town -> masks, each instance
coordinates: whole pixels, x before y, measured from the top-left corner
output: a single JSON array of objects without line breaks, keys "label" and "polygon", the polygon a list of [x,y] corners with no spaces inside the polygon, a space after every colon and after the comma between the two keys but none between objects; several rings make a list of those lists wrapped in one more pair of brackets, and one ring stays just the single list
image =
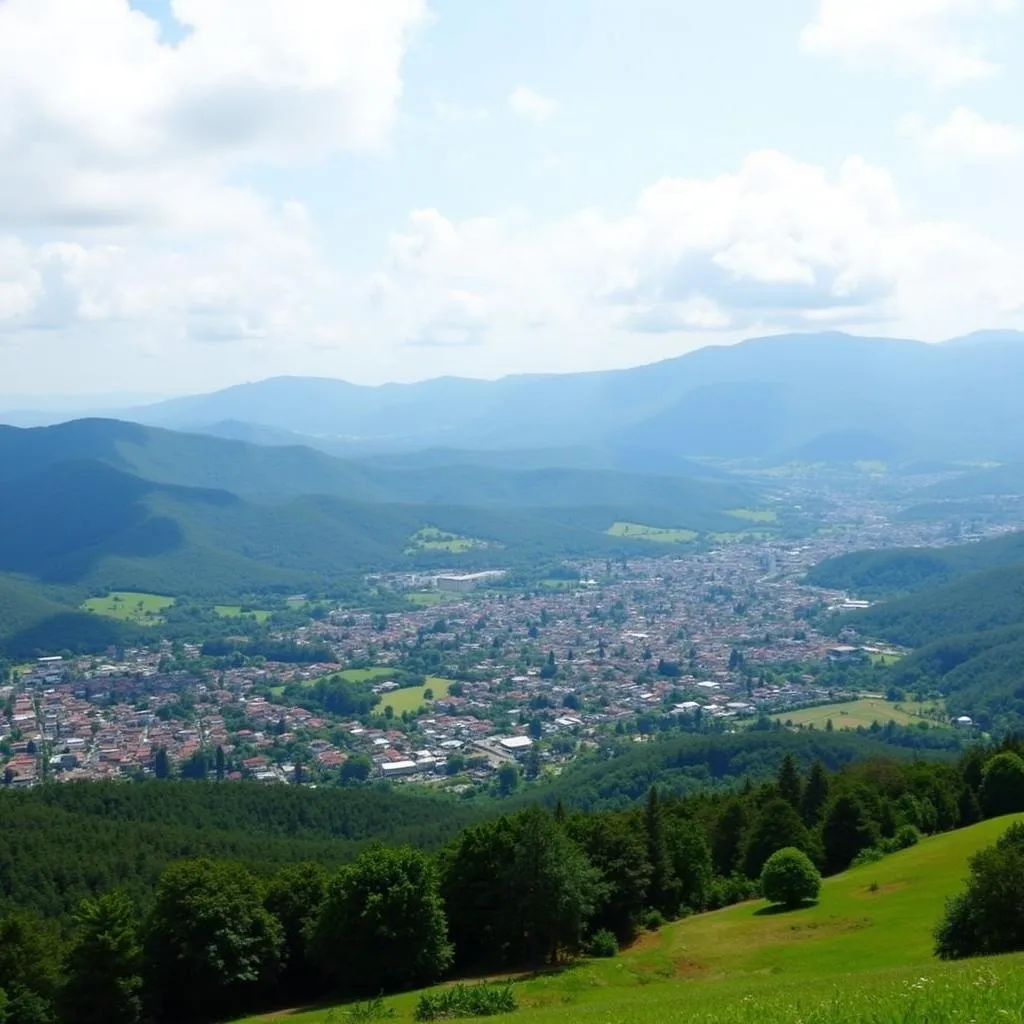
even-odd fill
[{"label": "town", "polygon": [[[817,589],[802,582],[808,569],[830,555],[860,548],[944,543],[952,538],[948,524],[894,521],[886,504],[863,499],[851,526],[847,507],[842,528],[824,528],[795,543],[755,538],[684,555],[566,564],[564,576],[524,589],[508,586],[502,572],[387,575],[374,582],[411,599],[409,610],[385,615],[341,608],[273,636],[301,648],[331,652],[332,661],[279,663],[261,658],[212,658],[200,645],[155,638],[147,647],[107,652],[106,658],[49,656],[17,668],[1,693],[5,702],[0,737],[5,785],[27,788],[44,779],[102,779],[168,775],[318,784],[396,778],[464,790],[480,786],[514,787],[519,776],[555,770],[604,737],[627,735],[642,739],[673,721],[684,727],[743,728],[751,719],[851,696],[821,682],[821,669],[842,662],[886,657],[886,651],[820,631],[821,613],[863,606],[855,596]],[[329,697],[336,681],[363,697],[359,706]]]}]

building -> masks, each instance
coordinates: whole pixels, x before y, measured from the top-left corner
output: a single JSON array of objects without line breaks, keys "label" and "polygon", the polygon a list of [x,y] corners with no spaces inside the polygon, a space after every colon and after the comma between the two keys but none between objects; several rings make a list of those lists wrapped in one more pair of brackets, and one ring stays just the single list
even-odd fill
[{"label": "building", "polygon": [[499,741],[500,748],[507,753],[517,757],[524,755],[531,748],[533,740],[526,736],[514,736],[502,738]]},{"label": "building", "polygon": [[408,760],[385,762],[381,764],[381,772],[383,777],[387,778],[413,774],[420,770],[419,766],[414,761]]},{"label": "building", "polygon": [[443,592],[458,593],[466,593],[471,592],[481,585],[500,579],[507,574],[502,570],[492,570],[468,574],[441,575],[435,578],[435,582],[437,589]]}]

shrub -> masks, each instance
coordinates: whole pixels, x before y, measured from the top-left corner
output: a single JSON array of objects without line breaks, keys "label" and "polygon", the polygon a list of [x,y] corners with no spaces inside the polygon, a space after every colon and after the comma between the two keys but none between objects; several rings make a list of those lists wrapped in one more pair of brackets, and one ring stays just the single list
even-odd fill
[{"label": "shrub", "polygon": [[991,955],[1024,950],[1024,824],[1015,824],[992,846],[976,854],[970,861],[970,875],[966,891],[948,902],[945,915],[936,932],[935,954],[944,959],[956,959],[978,955]]},{"label": "shrub", "polygon": [[894,850],[901,850],[910,848],[918,844],[922,837],[920,832],[913,824],[906,824],[899,828],[890,842],[893,844]]},{"label": "shrub", "polygon": [[761,874],[761,890],[765,898],[772,902],[794,907],[805,901],[817,898],[821,882],[820,874],[806,854],[796,848],[788,847],[777,851],[767,860]]},{"label": "shrub", "polygon": [[460,983],[441,991],[422,995],[415,1008],[414,1017],[415,1021],[430,1021],[464,1017],[490,1016],[512,1012],[518,1008],[511,986],[498,986],[483,984],[470,986]]},{"label": "shrub", "polygon": [[592,936],[589,943],[589,951],[591,956],[609,958],[616,956],[619,951],[618,941],[614,933],[606,929],[602,929]]},{"label": "shrub", "polygon": [[651,931],[655,931],[664,926],[667,922],[665,916],[659,911],[655,909],[651,909],[646,912],[643,919],[643,924],[646,930]]},{"label": "shrub", "polygon": [[851,863],[851,867],[857,867],[878,862],[888,853],[895,852],[888,845],[888,841],[883,841],[877,846],[869,847],[860,851]]}]

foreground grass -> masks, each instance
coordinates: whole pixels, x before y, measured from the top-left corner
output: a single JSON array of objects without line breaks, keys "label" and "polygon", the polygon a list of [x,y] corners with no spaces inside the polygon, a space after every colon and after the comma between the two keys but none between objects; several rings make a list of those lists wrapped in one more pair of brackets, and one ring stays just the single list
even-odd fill
[{"label": "foreground grass", "polygon": [[[812,725],[818,729],[824,729],[830,719],[835,729],[868,727],[874,722],[884,725],[891,720],[900,725],[913,726],[925,721],[934,726],[940,724],[924,713],[939,707],[933,703],[909,706],[894,704],[878,698],[862,698],[854,701],[822,705],[778,714],[774,716],[779,721],[808,726]],[[921,714],[914,714],[915,710],[920,710]]]},{"label": "foreground grass", "polygon": [[162,612],[175,605],[175,598],[161,595],[139,592],[129,592],[115,591],[104,597],[91,598],[84,602],[83,608],[93,613],[125,621],[130,621],[145,625],[150,624],[158,624],[163,621]]},{"label": "foreground grass", "polygon": [[[915,847],[825,881],[817,904],[779,914],[761,900],[693,917],[644,936],[615,960],[585,960],[564,969],[518,978],[513,986],[521,1009],[506,1018],[528,1024],[587,1021],[650,1024],[663,1021],[733,1024],[797,1023],[814,1024],[944,1024],[948,1022],[1024,1022],[1024,955],[942,964],[932,957],[932,934],[947,897],[962,889],[969,856],[994,841],[1020,815],[985,822],[967,829],[927,839]],[[347,1018],[345,1007],[290,1013],[283,1018],[295,1024],[342,1024]],[[386,999],[397,1021],[412,1021],[418,992]],[[247,1024],[283,1017],[250,1017]]]}]

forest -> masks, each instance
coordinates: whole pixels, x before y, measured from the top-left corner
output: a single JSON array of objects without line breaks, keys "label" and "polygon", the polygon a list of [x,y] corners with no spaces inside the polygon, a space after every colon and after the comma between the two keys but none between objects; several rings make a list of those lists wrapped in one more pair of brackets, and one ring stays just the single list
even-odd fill
[{"label": "forest", "polygon": [[418,987],[445,977],[553,964],[587,951],[630,943],[640,931],[681,915],[721,906],[756,895],[763,866],[778,849],[796,847],[826,875],[914,843],[921,836],[1024,809],[1024,744],[1009,740],[997,748],[972,748],[953,763],[876,759],[846,764],[832,772],[818,759],[805,769],[792,751],[784,754],[773,777],[679,798],[651,786],[640,801],[612,810],[577,811],[558,800],[551,809],[534,804],[502,813],[369,790],[294,793],[235,784],[161,782],[53,787],[0,795],[3,897],[0,931],[0,1021],[11,1024],[137,1024],[147,1021],[205,1024],[241,1013],[312,1002],[329,995],[354,998]]}]

